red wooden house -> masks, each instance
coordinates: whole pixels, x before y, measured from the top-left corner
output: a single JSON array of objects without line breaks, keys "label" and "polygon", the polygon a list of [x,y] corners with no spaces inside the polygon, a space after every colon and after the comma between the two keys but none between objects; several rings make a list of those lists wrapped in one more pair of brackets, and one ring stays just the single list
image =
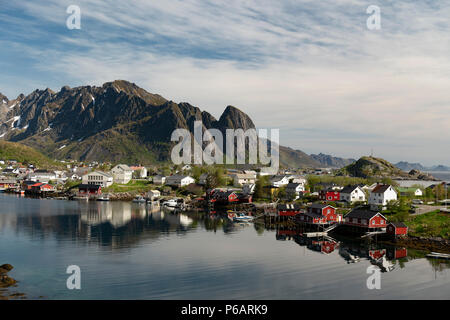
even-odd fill
[{"label": "red wooden house", "polygon": [[369,250],[368,254],[371,259],[377,260],[386,255],[386,249],[376,249],[374,250]]},{"label": "red wooden house", "polygon": [[277,211],[279,216],[295,216],[301,213],[301,208],[299,204],[278,204],[277,207]]},{"label": "red wooden house", "polygon": [[374,211],[363,209],[355,209],[348,213],[345,217],[345,224],[351,226],[371,229],[384,228],[387,226],[387,220],[381,213]]},{"label": "red wooden house", "polygon": [[86,196],[94,195],[98,195],[102,194],[102,189],[100,185],[84,184],[80,184],[78,187],[79,191],[79,195]]},{"label": "red wooden house", "polygon": [[323,201],[340,201],[340,192],[336,190],[330,189],[325,189],[327,190],[323,190],[319,191],[319,199]]},{"label": "red wooden house", "polygon": [[390,223],[389,223],[386,230],[387,234],[394,236],[406,236],[408,232],[408,226],[401,222],[392,222]]},{"label": "red wooden house", "polygon": [[312,213],[308,212],[305,213],[300,215],[299,218],[300,221],[303,222],[311,224],[326,224],[328,223],[326,217],[319,214]]},{"label": "red wooden house", "polygon": [[312,247],[317,251],[319,251],[325,254],[329,254],[339,247],[339,245],[336,241],[330,240],[313,240],[311,244],[312,244]]},{"label": "red wooden house", "polygon": [[49,184],[43,183],[36,183],[32,185],[31,186],[29,190],[33,193],[36,193],[51,192],[55,191],[55,187]]},{"label": "red wooden house", "polygon": [[309,214],[313,214],[318,215],[325,217],[327,222],[337,222],[338,220],[338,216],[335,208],[331,206],[326,204],[315,203],[310,206],[309,206],[307,211]]}]

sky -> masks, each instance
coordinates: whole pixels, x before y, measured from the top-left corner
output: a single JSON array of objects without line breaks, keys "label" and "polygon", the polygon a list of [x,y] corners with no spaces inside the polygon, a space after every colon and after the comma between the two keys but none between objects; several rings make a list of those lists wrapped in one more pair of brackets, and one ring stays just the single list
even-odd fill
[{"label": "sky", "polygon": [[[234,105],[248,114],[259,128],[280,128],[280,143],[309,153],[322,153],[355,158],[371,154],[395,162],[399,161],[420,162],[425,165],[450,164],[450,1],[300,0],[230,0],[224,1],[178,0],[78,1],[72,0],[12,1],[0,0],[0,92],[12,99],[21,93],[28,94],[37,89],[50,88],[57,91],[63,86],[98,85],[117,79],[127,80],[176,102],[188,102],[219,117],[227,105]],[[66,24],[69,5],[77,5],[81,11],[81,29],[69,29]],[[380,7],[381,26],[379,30],[369,29],[367,8],[372,5]]]}]

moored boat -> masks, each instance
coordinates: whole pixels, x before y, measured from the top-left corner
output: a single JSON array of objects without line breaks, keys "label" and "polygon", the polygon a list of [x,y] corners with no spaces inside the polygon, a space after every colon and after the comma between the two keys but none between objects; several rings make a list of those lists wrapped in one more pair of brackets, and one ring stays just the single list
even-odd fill
[{"label": "moored boat", "polygon": [[146,199],[142,196],[136,196],[135,199],[132,200],[133,203],[146,203]]},{"label": "moored boat", "polygon": [[110,199],[109,194],[103,194],[97,197],[97,201],[110,201]]}]

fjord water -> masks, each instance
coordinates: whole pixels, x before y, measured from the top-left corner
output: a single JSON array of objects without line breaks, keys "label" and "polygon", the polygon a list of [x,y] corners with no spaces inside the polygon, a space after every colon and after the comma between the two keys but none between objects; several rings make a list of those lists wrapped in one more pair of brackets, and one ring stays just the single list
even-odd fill
[{"label": "fjord water", "polygon": [[[26,293],[30,299],[446,299],[450,298],[450,272],[448,263],[429,260],[420,252],[371,244],[369,248],[362,244],[319,239],[299,240],[288,232],[264,229],[264,226],[234,224],[220,217],[196,213],[175,214],[152,209],[143,205],[121,202],[81,202],[22,198],[12,195],[0,194],[0,263],[10,263],[16,268],[9,274],[20,282],[12,291]],[[68,290],[66,268],[70,265],[78,265],[81,269],[81,290]],[[381,290],[367,288],[368,266],[381,269]],[[351,263],[352,259],[359,256],[359,262]],[[407,257],[396,258],[407,252]]]}]

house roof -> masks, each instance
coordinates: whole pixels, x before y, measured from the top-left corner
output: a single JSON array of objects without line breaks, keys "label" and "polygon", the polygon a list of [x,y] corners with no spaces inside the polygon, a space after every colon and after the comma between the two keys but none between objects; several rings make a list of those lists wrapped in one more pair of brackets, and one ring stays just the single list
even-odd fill
[{"label": "house roof", "polygon": [[[380,184],[376,186],[372,191],[372,193],[384,193],[392,186],[388,185]],[[394,188],[393,190],[395,191]]]},{"label": "house roof", "polygon": [[347,186],[343,188],[340,192],[343,193],[349,193],[349,194],[353,192],[356,188],[359,188],[359,186],[358,186],[352,185],[354,186]]},{"label": "house roof", "polygon": [[382,214],[378,212],[365,209],[355,209],[353,210],[344,217],[347,218],[353,218],[370,219],[379,214],[381,215]]},{"label": "house roof", "polygon": [[408,228],[408,227],[405,223],[401,222],[390,222],[392,223],[388,223],[394,226],[396,228]]},{"label": "house roof", "polygon": [[235,173],[236,174],[232,174],[239,179],[255,179],[255,175],[251,174],[247,174]]},{"label": "house roof", "polygon": [[98,174],[103,175],[107,177],[114,177],[111,174],[101,171],[96,170],[86,174],[86,175],[93,174]]},{"label": "house roof", "polygon": [[295,189],[299,186],[303,184],[297,183],[290,183],[285,187],[288,189]]},{"label": "house roof", "polygon": [[113,169],[113,170],[117,168],[118,169],[120,169],[124,171],[133,171],[133,169],[131,169],[128,165],[124,164],[120,164],[116,165]]},{"label": "house roof", "polygon": [[298,211],[301,208],[299,204],[278,204],[277,207],[278,210],[283,211],[294,210]]}]

